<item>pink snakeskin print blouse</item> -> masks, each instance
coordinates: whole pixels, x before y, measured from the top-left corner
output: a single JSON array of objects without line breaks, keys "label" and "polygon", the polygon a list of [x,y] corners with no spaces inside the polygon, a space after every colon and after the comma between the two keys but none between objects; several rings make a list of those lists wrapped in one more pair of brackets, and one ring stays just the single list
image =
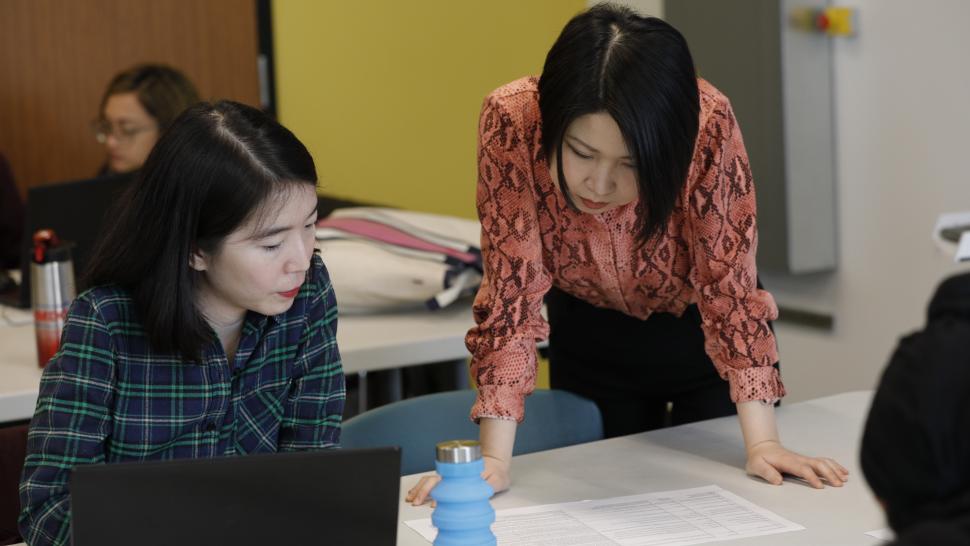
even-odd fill
[{"label": "pink snakeskin print blouse", "polygon": [[597,215],[571,210],[552,178],[541,148],[537,77],[527,77],[498,88],[484,100],[479,128],[477,208],[481,223],[485,276],[473,306],[476,325],[465,337],[480,393],[470,416],[523,420],[525,398],[534,388],[536,369],[536,341],[548,337],[548,325],[540,314],[543,296],[553,284],[584,301],[643,319],[657,311],[679,315],[693,302],[699,306],[707,351],[721,377],[730,382],[731,399],[736,402],[779,399],[786,391],[773,364],[778,360],[776,343],[767,321],[777,318],[777,308],[771,294],[756,288],[756,226],[754,185],[739,127],[727,98],[706,81],[698,79],[701,105],[699,132],[686,186],[674,209],[664,235],[637,249],[635,203]]}]

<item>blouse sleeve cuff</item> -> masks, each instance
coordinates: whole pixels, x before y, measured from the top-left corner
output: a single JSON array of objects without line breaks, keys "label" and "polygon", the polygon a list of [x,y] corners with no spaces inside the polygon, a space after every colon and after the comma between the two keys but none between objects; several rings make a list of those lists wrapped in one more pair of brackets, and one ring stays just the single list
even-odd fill
[{"label": "blouse sleeve cuff", "polygon": [[525,397],[531,392],[521,392],[511,387],[494,385],[481,385],[478,389],[476,400],[472,408],[470,416],[473,421],[478,423],[481,418],[489,418],[509,420],[514,420],[519,424],[524,418],[524,405]]},{"label": "blouse sleeve cuff", "polygon": [[755,400],[764,401],[772,403],[780,399],[787,394],[777,369],[773,366],[758,366],[739,369],[732,369],[728,371],[728,379],[730,386],[730,396],[733,403],[740,403]]}]

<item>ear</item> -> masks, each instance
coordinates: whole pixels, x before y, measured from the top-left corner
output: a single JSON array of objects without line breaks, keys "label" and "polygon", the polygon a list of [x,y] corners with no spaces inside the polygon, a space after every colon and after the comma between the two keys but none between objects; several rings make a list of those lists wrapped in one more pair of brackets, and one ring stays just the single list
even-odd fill
[{"label": "ear", "polygon": [[206,253],[197,248],[194,247],[189,257],[189,266],[194,270],[200,272],[208,270],[208,261]]}]

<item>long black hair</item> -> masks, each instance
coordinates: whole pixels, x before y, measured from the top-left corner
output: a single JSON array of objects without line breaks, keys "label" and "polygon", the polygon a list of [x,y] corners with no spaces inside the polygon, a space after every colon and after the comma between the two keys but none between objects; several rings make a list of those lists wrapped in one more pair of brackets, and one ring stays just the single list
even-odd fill
[{"label": "long black hair", "polygon": [[699,94],[694,64],[685,39],[675,28],[660,19],[639,16],[628,8],[600,3],[570,20],[548,53],[539,83],[539,103],[542,121],[542,148],[547,158],[555,157],[560,187],[569,204],[575,207],[567,187],[562,166],[562,140],[569,125],[577,118],[590,113],[606,112],[616,121],[635,161],[639,194],[639,240],[643,242],[664,229],[686,180],[693,153],[699,120]]},{"label": "long black hair", "polygon": [[194,251],[217,252],[225,238],[249,219],[261,214],[272,196],[296,184],[316,185],[317,175],[311,155],[293,133],[255,108],[229,101],[200,103],[184,111],[161,137],[147,159],[138,179],[115,206],[116,219],[98,246],[86,276],[88,286],[116,284],[129,290],[154,351],[179,352],[184,359],[199,360],[203,346],[212,339],[212,331],[196,304],[201,273],[190,268],[190,257]]}]

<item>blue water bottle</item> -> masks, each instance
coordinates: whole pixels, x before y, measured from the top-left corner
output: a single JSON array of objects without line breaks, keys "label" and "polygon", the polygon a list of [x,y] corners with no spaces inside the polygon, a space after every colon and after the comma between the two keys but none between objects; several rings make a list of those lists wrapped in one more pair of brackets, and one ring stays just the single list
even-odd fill
[{"label": "blue water bottle", "polygon": [[437,503],[432,515],[432,523],[438,530],[434,546],[475,546],[496,545],[496,538],[490,528],[495,519],[495,514],[489,500],[494,492],[492,488],[481,476],[484,466],[479,442],[468,440],[454,440],[436,444],[436,470],[442,479],[432,491],[431,496]]}]

